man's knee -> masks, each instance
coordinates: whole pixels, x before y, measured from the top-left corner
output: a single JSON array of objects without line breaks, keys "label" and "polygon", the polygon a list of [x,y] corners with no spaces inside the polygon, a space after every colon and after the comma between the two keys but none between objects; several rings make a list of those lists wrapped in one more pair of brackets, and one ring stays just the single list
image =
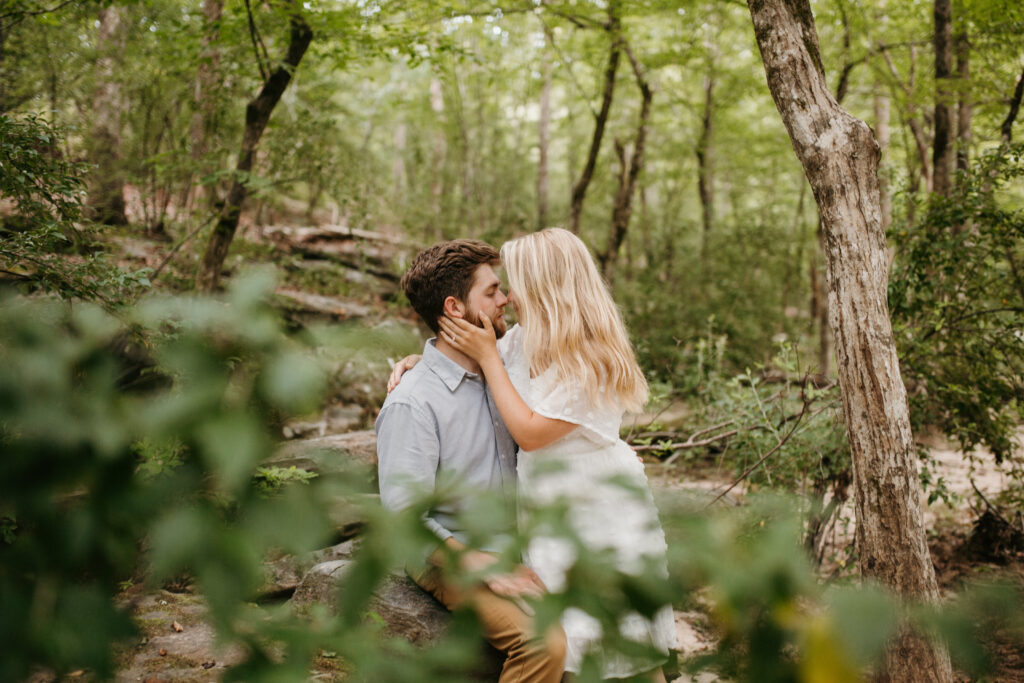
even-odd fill
[{"label": "man's knee", "polygon": [[556,623],[548,631],[544,639],[544,644],[545,650],[552,660],[556,660],[560,663],[564,663],[567,650],[567,642],[565,633],[561,625]]}]

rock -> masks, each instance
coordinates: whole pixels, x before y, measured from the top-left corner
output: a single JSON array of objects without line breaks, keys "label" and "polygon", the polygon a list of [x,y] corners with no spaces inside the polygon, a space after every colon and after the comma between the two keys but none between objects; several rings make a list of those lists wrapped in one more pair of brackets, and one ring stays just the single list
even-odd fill
[{"label": "rock", "polygon": [[333,546],[300,556],[286,555],[264,564],[265,582],[258,594],[259,599],[291,593],[298,588],[310,567],[325,562],[350,558],[358,544],[358,539],[352,539]]},{"label": "rock", "polygon": [[286,439],[319,437],[347,432],[362,423],[364,410],[360,405],[339,405],[335,404],[327,407],[320,420],[313,422],[294,421],[286,423],[282,431]]},{"label": "rock", "polygon": [[[446,630],[450,618],[447,610],[403,573],[398,572],[388,575],[371,600],[369,609],[379,615],[386,625],[384,635],[404,638],[417,645],[423,646],[438,640]],[[298,609],[311,604],[323,604],[333,611],[335,593],[338,582],[342,580],[352,563],[352,559],[339,559],[320,563],[311,568],[293,594],[291,604]]]},{"label": "rock", "polygon": [[376,436],[373,430],[360,431],[289,442],[285,442],[275,455],[265,461],[265,465],[287,468],[293,466],[323,475],[338,473],[349,468],[353,462],[376,468],[377,463],[376,448]]},{"label": "rock", "polygon": [[[419,647],[429,647],[443,636],[450,622],[450,614],[445,607],[424,591],[403,572],[395,572],[388,575],[371,598],[368,609],[377,615],[385,624],[383,635],[407,640]],[[353,563],[352,559],[339,559],[320,563],[311,568],[293,595],[291,602],[294,609],[300,610],[307,606],[320,603],[333,612],[337,586]],[[481,681],[497,681],[505,656],[489,645],[481,636],[480,644],[482,656],[479,666],[470,674],[471,679]]]}]

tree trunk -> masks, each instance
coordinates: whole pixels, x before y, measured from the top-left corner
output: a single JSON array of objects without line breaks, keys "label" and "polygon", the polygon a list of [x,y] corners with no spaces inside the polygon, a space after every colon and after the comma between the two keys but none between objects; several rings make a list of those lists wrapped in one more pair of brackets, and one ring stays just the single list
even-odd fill
[{"label": "tree trunk", "polygon": [[1001,125],[1001,139],[1004,144],[1012,142],[1012,127],[1018,114],[1022,99],[1024,96],[1024,69],[1022,73],[1018,76],[1014,91],[1007,116]]},{"label": "tree trunk", "polygon": [[259,142],[274,109],[283,94],[313,37],[312,31],[298,10],[294,9],[290,17],[290,32],[289,43],[282,63],[268,75],[257,97],[250,101],[246,108],[246,121],[238,160],[229,191],[204,255],[198,284],[200,291],[215,291],[219,285],[222,267],[237,228],[243,202],[248,194],[248,177],[252,170]]},{"label": "tree trunk", "polygon": [[6,43],[9,30],[4,17],[0,17],[0,113],[4,113],[8,111],[7,98],[6,94],[8,78],[5,72]]},{"label": "tree trunk", "polygon": [[949,87],[953,74],[952,69],[952,17],[951,0],[934,0],[934,36],[936,97],[934,111],[933,166],[934,179],[933,188],[934,192],[942,196],[948,196],[952,188],[952,174],[954,162],[954,147],[952,143],[952,98]]},{"label": "tree trunk", "polygon": [[540,112],[538,124],[538,146],[539,152],[537,178],[537,196],[538,218],[537,226],[538,230],[543,229],[548,226],[548,205],[549,201],[548,182],[548,158],[550,115],[550,104],[553,68],[552,61],[551,48],[553,36],[545,24],[544,30],[545,36],[545,47],[543,55],[543,82],[540,97]]},{"label": "tree trunk", "polygon": [[447,138],[444,123],[444,97],[442,83],[439,77],[433,77],[430,83],[430,101],[431,109],[434,115],[434,142],[431,160],[431,208],[434,225],[433,238],[438,239],[442,238],[441,225],[441,213],[445,161],[447,154]]},{"label": "tree trunk", "polygon": [[[920,176],[924,177],[926,190],[930,193],[933,189],[933,176],[928,151],[928,143],[918,116],[914,93],[915,49],[912,44],[909,49],[910,67],[907,83],[902,80],[887,49],[882,47],[880,51],[895,81],[904,92],[906,99],[906,122],[911,131],[914,140],[920,166]],[[917,180],[916,174],[911,174],[910,184],[915,187],[916,194]]]},{"label": "tree trunk", "polygon": [[701,130],[696,149],[696,154],[698,165],[698,188],[699,198],[702,210],[702,239],[701,246],[702,256],[701,260],[702,264],[707,263],[708,249],[708,241],[714,224],[714,195],[712,151],[713,116],[715,77],[713,64],[709,63],[704,83],[704,105],[701,122]]},{"label": "tree trunk", "polygon": [[[876,89],[873,104],[875,123],[875,137],[879,146],[879,154],[883,161],[886,157],[890,141],[890,97],[880,89]],[[887,174],[883,172],[879,174],[879,183],[881,218],[881,228],[884,234],[889,228],[892,220],[892,201],[889,189],[889,180]]]},{"label": "tree trunk", "polygon": [[393,134],[394,156],[392,167],[393,190],[395,198],[405,198],[407,189],[407,172],[405,162],[407,130],[407,126],[405,122],[400,122],[395,126]]},{"label": "tree trunk", "polygon": [[605,71],[601,108],[595,117],[595,126],[591,143],[583,170],[579,178],[573,186],[571,195],[569,229],[578,234],[584,200],[596,166],[596,162],[613,98],[617,68],[621,51],[619,40],[619,18],[617,12],[617,3],[613,0],[608,7],[609,18],[608,29],[611,39],[608,62]]},{"label": "tree trunk", "polygon": [[[747,0],[765,67],[768,85],[815,196],[825,233],[830,321],[834,335],[845,420],[850,441],[853,466],[859,561],[863,576],[877,580],[908,598],[934,601],[939,595],[928,550],[920,504],[920,490],[905,388],[901,379],[887,305],[888,257],[880,218],[878,178],[878,148],[869,128],[840,107],[827,87],[809,0]],[[925,638],[904,630],[887,651],[884,678],[895,681],[953,681],[947,652]]]},{"label": "tree trunk", "polygon": [[[189,136],[190,142],[190,155],[200,176],[206,176],[211,169],[204,159],[210,147],[209,141],[215,126],[217,95],[220,84],[219,74],[220,50],[218,46],[219,36],[219,25],[223,9],[224,0],[203,0],[202,7],[204,18],[204,32],[201,42],[201,53],[193,93],[193,112],[190,122]],[[190,181],[185,200],[189,203],[194,199],[201,199],[205,193],[203,186]]]},{"label": "tree trunk", "polygon": [[125,29],[121,8],[115,4],[100,10],[98,35],[96,45],[100,55],[96,62],[96,82],[92,99],[93,119],[90,146],[90,159],[96,167],[90,180],[87,205],[89,216],[97,222],[110,225],[127,225],[123,187],[123,176],[121,164],[121,110],[122,106],[120,86],[116,79],[117,64]]},{"label": "tree trunk", "polygon": [[957,127],[957,138],[956,167],[957,171],[966,171],[969,166],[969,156],[972,139],[972,127],[973,105],[969,92],[970,76],[970,42],[965,29],[958,32],[955,40],[956,48],[956,57],[959,88]]},{"label": "tree trunk", "polygon": [[643,168],[646,139],[652,99],[652,91],[637,60],[627,44],[623,42],[622,46],[631,64],[637,84],[642,96],[641,109],[632,151],[627,164],[626,151],[620,142],[616,140],[616,149],[620,164],[617,193],[614,202],[609,235],[606,250],[599,256],[604,276],[609,285],[613,285],[616,265],[620,248],[627,233],[632,213],[632,202],[638,177]]}]

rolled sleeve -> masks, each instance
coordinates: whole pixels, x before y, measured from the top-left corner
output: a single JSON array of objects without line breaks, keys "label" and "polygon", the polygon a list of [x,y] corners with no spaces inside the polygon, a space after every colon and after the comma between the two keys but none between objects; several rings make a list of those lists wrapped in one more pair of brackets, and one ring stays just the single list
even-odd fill
[{"label": "rolled sleeve", "polygon": [[[397,402],[385,406],[378,417],[377,424],[378,477],[382,505],[393,510],[406,509],[418,497],[434,491],[440,456],[440,442],[433,422],[419,410],[410,404]],[[428,514],[424,519],[425,525],[442,542],[453,536],[452,532]]]}]

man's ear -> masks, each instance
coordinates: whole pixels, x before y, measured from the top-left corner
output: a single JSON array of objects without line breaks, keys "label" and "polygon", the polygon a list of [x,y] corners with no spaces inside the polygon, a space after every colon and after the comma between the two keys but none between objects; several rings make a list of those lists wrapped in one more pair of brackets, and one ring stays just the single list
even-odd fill
[{"label": "man's ear", "polygon": [[464,318],[466,309],[465,304],[453,296],[448,296],[443,303],[443,314],[451,318]]}]

